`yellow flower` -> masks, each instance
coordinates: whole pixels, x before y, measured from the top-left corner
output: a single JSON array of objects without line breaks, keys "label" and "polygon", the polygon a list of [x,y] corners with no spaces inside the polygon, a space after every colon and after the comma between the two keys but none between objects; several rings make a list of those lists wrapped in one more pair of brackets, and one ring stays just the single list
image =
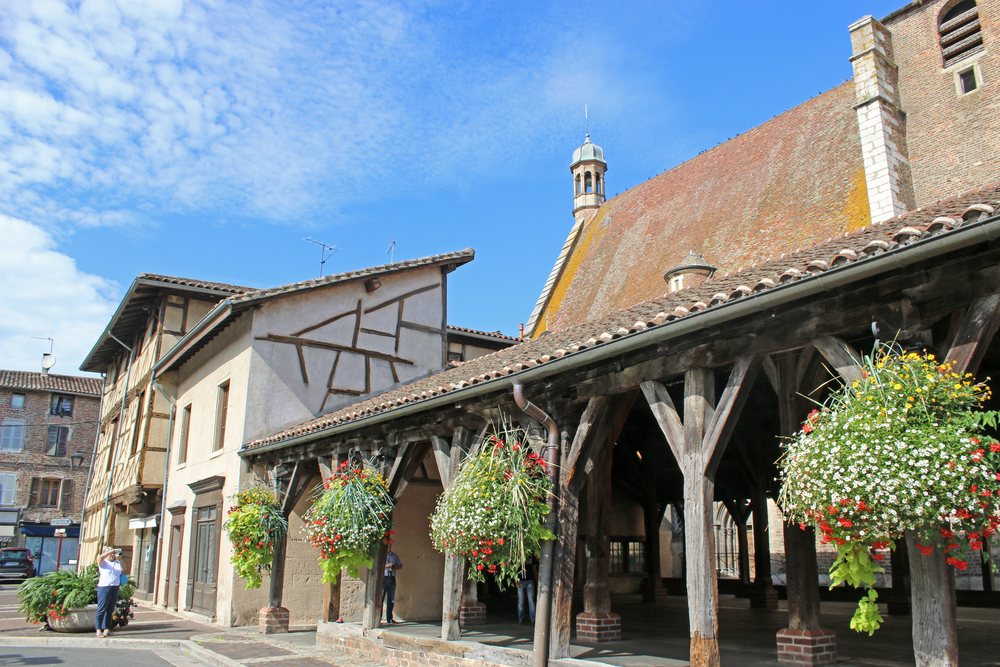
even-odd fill
[{"label": "yellow flower", "polygon": [[897,384],[894,385],[894,389],[897,390],[898,390],[902,389],[902,385],[897,383]]}]

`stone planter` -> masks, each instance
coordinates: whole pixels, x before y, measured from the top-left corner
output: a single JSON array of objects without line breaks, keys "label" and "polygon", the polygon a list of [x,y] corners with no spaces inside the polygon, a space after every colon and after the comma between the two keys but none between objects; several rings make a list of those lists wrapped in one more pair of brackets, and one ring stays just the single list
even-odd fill
[{"label": "stone planter", "polygon": [[94,632],[96,620],[97,608],[97,604],[93,604],[81,609],[69,610],[65,619],[49,618],[48,622],[51,629],[58,632]]}]

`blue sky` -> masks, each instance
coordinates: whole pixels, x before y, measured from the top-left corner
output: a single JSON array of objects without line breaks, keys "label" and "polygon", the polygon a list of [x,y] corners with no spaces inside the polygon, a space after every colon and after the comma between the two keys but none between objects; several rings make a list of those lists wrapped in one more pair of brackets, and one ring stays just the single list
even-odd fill
[{"label": "blue sky", "polygon": [[388,2],[111,0],[0,2],[0,282],[0,368],[35,370],[48,343],[31,337],[54,337],[58,365],[52,372],[75,373],[135,275],[145,271],[265,287],[318,276],[318,248],[301,239],[310,236],[340,248],[327,264],[327,274],[384,263],[392,240],[397,260],[474,247],[478,259],[450,276],[449,320],[457,325],[512,334],[526,321],[572,223],[569,156],[584,138],[583,104],[589,105],[591,138],[606,151],[608,195],[619,193],[850,78],[848,25],[867,14],[882,17],[906,3],[900,0],[817,2],[492,2]]}]

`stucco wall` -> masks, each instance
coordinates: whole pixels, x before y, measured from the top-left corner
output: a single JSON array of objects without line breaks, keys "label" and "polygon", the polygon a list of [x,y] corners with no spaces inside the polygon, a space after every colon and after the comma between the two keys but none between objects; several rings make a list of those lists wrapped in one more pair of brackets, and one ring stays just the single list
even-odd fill
[{"label": "stucco wall", "polygon": [[[214,476],[224,476],[223,496],[227,499],[238,491],[243,465],[237,453],[242,443],[243,429],[243,408],[245,404],[250,355],[249,345],[250,317],[242,317],[213,340],[177,372],[177,405],[179,414],[187,404],[192,406],[186,461],[178,465],[177,456],[181,433],[179,428],[174,429],[171,446],[170,469],[166,499],[168,507],[181,500],[186,504],[183,547],[181,551],[179,605],[183,609],[189,606],[187,585],[194,525],[192,511],[195,495],[187,485]],[[234,574],[229,562],[232,550],[224,534],[220,534],[217,541],[219,552],[216,609],[216,618],[220,624],[228,626],[233,620],[231,599],[233,587],[243,588],[242,583],[233,581]],[[216,435],[219,385],[229,381],[229,407],[224,448],[213,452]],[[167,586],[161,584],[160,603],[165,601]],[[165,563],[159,569],[161,579],[168,570]],[[224,516],[228,505],[224,502],[222,510]]]},{"label": "stucco wall", "polygon": [[[261,437],[359,400],[359,393],[375,393],[397,384],[389,360],[373,358],[366,364],[365,350],[406,360],[394,364],[397,379],[402,383],[440,369],[444,362],[444,334],[424,330],[397,326],[398,320],[437,331],[444,331],[443,287],[445,279],[438,266],[382,277],[382,286],[370,295],[362,282],[335,285],[265,301],[254,314],[252,370],[248,398],[255,409],[248,414],[244,436],[249,440]],[[354,348],[359,351],[344,351],[277,341],[272,337],[295,337],[314,342]],[[396,302],[376,310],[370,310],[426,286],[433,289],[404,298],[402,311]],[[340,315],[344,316],[320,327],[316,326]],[[359,304],[362,312],[359,326],[356,314]]]},{"label": "stucco wall", "polygon": [[442,613],[442,591],[445,555],[434,549],[429,536],[429,518],[434,509],[437,497],[443,490],[439,483],[422,482],[409,484],[397,504],[393,513],[395,523],[394,548],[405,566],[397,575],[397,589],[394,615],[405,620],[440,620]]}]

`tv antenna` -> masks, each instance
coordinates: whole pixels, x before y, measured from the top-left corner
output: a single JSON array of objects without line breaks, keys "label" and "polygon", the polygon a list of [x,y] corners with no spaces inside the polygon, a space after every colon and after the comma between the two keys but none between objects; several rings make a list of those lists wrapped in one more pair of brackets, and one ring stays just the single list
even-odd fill
[{"label": "tv antenna", "polygon": [[31,338],[41,340],[48,340],[50,343],[50,350],[48,354],[50,355],[53,353],[54,343],[54,339],[53,339],[49,337],[36,337],[32,336]]},{"label": "tv antenna", "polygon": [[393,263],[394,253],[394,247],[397,243],[393,239],[386,253],[390,255],[390,263]]},{"label": "tv antenna", "polygon": [[339,248],[335,246],[331,246],[309,237],[302,239],[308,241],[321,247],[320,278],[322,278],[324,274],[324,266],[327,261],[333,254],[339,250]]}]

